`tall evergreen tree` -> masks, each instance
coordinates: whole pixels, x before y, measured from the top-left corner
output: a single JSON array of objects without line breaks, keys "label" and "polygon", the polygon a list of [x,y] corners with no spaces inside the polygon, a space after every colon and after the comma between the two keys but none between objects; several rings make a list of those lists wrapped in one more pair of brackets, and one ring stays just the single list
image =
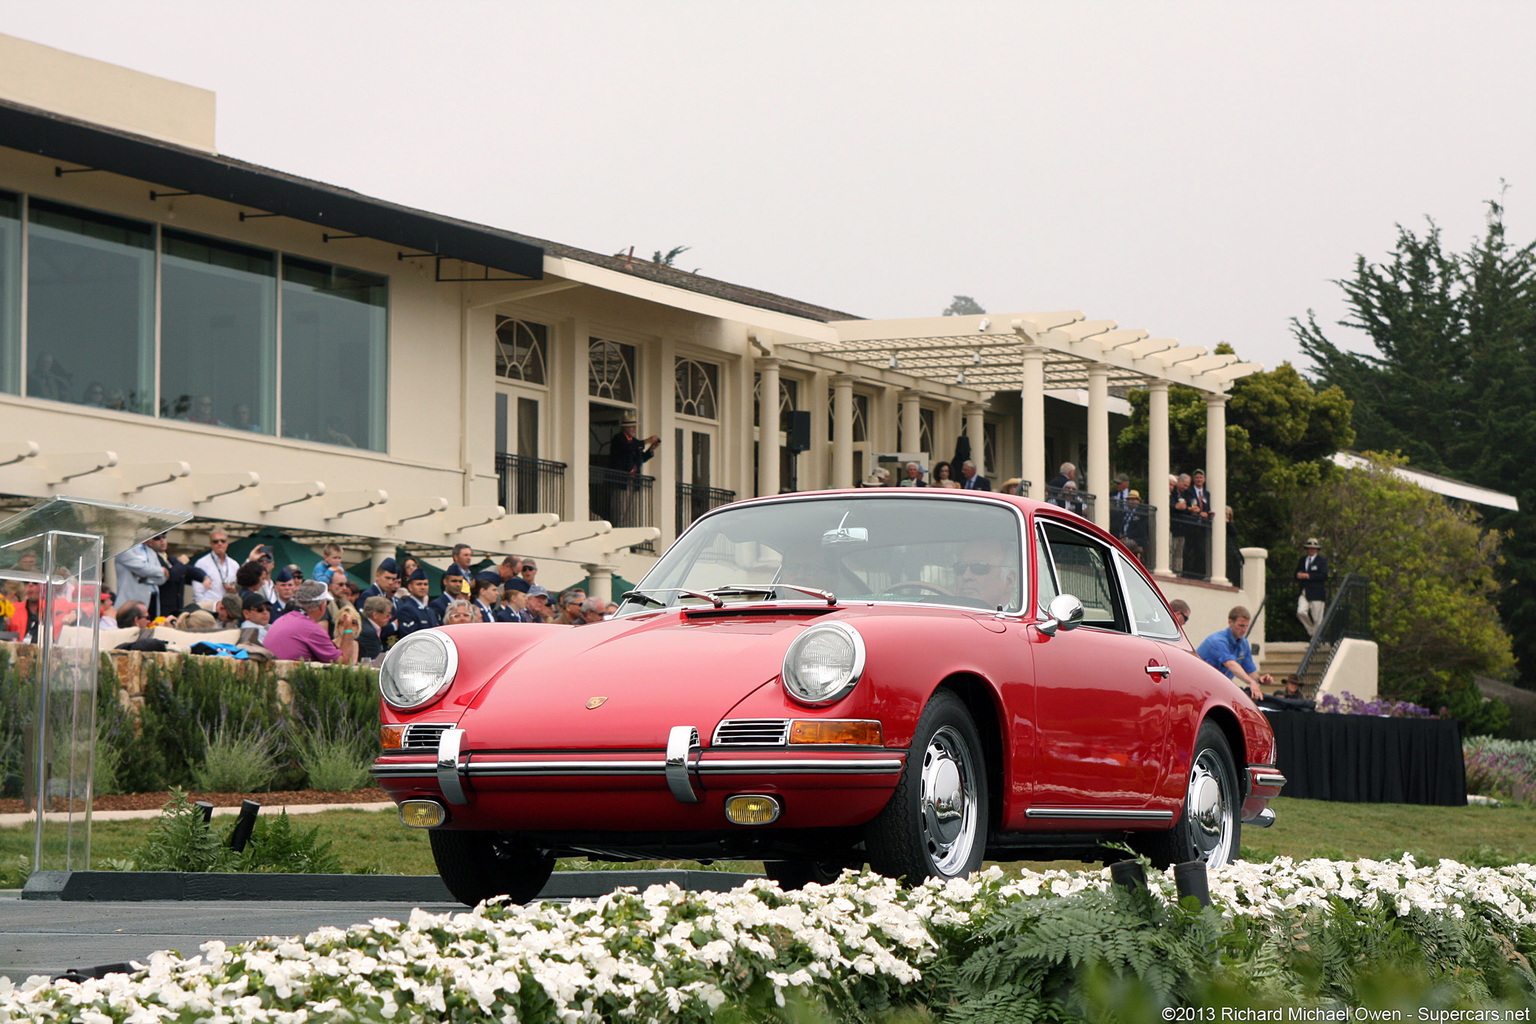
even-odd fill
[{"label": "tall evergreen tree", "polygon": [[1337,282],[1345,293],[1349,313],[1339,325],[1364,331],[1376,349],[1375,356],[1346,351],[1327,337],[1312,315],[1293,321],[1293,333],[1325,383],[1339,385],[1354,403],[1354,423],[1360,448],[1404,453],[1412,466],[1517,495],[1524,512],[1487,511],[1486,525],[1506,533],[1499,609],[1513,640],[1523,686],[1536,689],[1536,522],[1529,513],[1536,508],[1536,241],[1518,247],[1507,241],[1502,204],[1491,201],[1485,233],[1464,253],[1447,253],[1434,223],[1421,235],[1400,226],[1396,246],[1381,265],[1357,256],[1354,277]]}]

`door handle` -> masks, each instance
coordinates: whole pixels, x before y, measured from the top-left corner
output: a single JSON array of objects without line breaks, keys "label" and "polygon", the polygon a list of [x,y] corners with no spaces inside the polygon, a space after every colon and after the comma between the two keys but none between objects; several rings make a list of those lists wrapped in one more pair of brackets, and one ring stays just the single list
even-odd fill
[{"label": "door handle", "polygon": [[1148,675],[1155,676],[1161,675],[1165,681],[1171,673],[1171,669],[1169,666],[1153,663],[1146,666],[1145,670]]}]

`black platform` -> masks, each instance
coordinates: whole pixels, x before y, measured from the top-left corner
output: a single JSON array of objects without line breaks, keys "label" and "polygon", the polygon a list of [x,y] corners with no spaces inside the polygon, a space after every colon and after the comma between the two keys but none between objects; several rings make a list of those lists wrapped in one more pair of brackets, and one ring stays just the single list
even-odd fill
[{"label": "black platform", "polygon": [[1276,737],[1278,767],[1287,780],[1282,796],[1346,802],[1391,803],[1460,806],[1467,804],[1464,758],[1458,722],[1450,719],[1404,718],[1265,710]]}]

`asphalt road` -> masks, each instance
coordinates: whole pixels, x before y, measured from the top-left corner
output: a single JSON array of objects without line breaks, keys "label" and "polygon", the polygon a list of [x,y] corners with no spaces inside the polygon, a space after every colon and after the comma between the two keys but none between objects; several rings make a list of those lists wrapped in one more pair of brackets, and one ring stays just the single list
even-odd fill
[{"label": "asphalt road", "polygon": [[[232,943],[269,935],[304,935],[324,925],[344,927],[382,917],[406,921],[416,904],[371,902],[227,902],[223,901],[85,902],[21,900],[19,891],[0,892],[0,974],[18,982],[34,974],[57,975],[71,969],[84,970],[101,965],[147,959],[152,952],[173,949],[188,957],[197,953],[202,943],[216,938]],[[461,903],[423,904],[422,909],[435,913],[464,911]]]}]

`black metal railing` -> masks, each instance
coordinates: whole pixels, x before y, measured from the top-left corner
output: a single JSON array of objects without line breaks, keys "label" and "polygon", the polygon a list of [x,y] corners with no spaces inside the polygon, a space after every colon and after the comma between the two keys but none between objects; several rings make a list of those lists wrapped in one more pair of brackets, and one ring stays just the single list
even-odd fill
[{"label": "black metal railing", "polygon": [[564,478],[567,467],[565,463],[503,453],[497,453],[496,464],[499,481],[499,503],[508,514],[552,513],[564,520],[566,515]]},{"label": "black metal railing", "polygon": [[1324,677],[1342,639],[1371,639],[1369,597],[1369,581],[1359,574],[1349,573],[1341,579],[1332,598],[1327,604],[1323,619],[1316,630],[1297,668],[1297,675],[1305,679],[1309,671],[1315,670],[1320,678]]},{"label": "black metal railing", "polygon": [[680,482],[677,486],[676,505],[676,531],[679,535],[696,519],[711,510],[734,500],[737,494],[733,491]]},{"label": "black metal railing", "polygon": [[607,520],[614,528],[656,525],[654,494],[655,477],[592,466],[589,470],[589,502],[591,518]]},{"label": "black metal railing", "polygon": [[1092,520],[1097,495],[1073,488],[1055,487],[1047,485],[1045,489],[1047,502],[1054,504]]}]

